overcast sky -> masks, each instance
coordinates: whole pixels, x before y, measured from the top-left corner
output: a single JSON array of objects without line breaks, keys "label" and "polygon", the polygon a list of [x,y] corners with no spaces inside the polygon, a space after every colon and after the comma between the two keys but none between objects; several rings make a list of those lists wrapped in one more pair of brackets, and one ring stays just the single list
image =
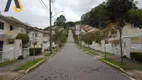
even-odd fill
[{"label": "overcast sky", "polygon": [[[1,14],[8,16],[12,16],[15,17],[20,20],[24,22],[28,23],[33,26],[39,27],[40,28],[44,28],[48,26],[49,26],[49,14],[48,10],[44,10],[46,9],[41,5],[39,1],[41,0],[21,0],[22,5],[24,6],[24,10],[22,12],[18,13],[14,11],[14,0],[12,2],[12,4],[10,8],[9,12],[4,12],[5,7],[8,0],[0,0],[0,8]],[[92,10],[90,9],[98,5],[104,1],[106,0],[53,0],[54,4],[53,2],[52,7],[53,15],[54,15],[59,12],[60,12],[62,13],[60,13],[53,18],[53,21],[55,21],[55,20],[59,15],[64,14],[67,19],[67,21],[76,21],[80,20],[81,15],[87,12],[88,11]],[[142,8],[142,0],[138,0],[139,2],[138,6],[141,8]],[[47,6],[48,8],[48,1],[50,0],[43,0]],[[62,10],[63,12],[61,12]]]}]

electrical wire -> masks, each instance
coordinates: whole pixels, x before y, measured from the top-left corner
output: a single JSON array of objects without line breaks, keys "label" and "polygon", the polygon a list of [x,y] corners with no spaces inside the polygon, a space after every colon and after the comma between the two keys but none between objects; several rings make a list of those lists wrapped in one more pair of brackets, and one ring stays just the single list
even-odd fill
[{"label": "electrical wire", "polygon": [[41,1],[45,7],[49,10],[49,9],[43,1],[44,0],[41,0]]},{"label": "electrical wire", "polygon": [[44,6],[43,3],[39,0],[38,0],[39,2],[46,11],[49,12],[49,10],[46,6],[45,8],[45,4]]}]

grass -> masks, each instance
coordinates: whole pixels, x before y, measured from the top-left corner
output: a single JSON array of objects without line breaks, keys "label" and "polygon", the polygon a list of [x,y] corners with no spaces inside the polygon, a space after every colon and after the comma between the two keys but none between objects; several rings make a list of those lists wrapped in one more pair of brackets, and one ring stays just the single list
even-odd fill
[{"label": "grass", "polygon": [[104,60],[118,66],[121,68],[126,69],[130,69],[130,67],[128,65],[124,64],[122,66],[121,62],[108,58],[105,59],[104,57],[103,60]]},{"label": "grass", "polygon": [[46,52],[45,56],[51,56],[53,54],[47,53]]},{"label": "grass", "polygon": [[58,50],[53,50],[52,54],[49,53],[51,52],[44,53],[46,54],[44,55],[49,57],[56,53]]},{"label": "grass", "polygon": [[97,52],[93,51],[95,52],[88,52],[91,54],[95,56],[95,55],[99,55],[95,53]]},{"label": "grass", "polygon": [[45,59],[43,58],[40,58],[30,61],[24,65],[23,65],[18,68],[14,70],[16,71],[23,70],[27,70],[28,69],[39,62]]},{"label": "grass", "polygon": [[84,47],[82,47],[82,50],[86,53],[90,55],[97,56],[95,55],[99,55],[97,54],[96,53],[93,49],[93,52],[91,49]]},{"label": "grass", "polygon": [[46,51],[45,56],[51,57],[49,56],[53,57],[56,53],[62,49],[63,48],[57,48],[53,50],[52,54],[49,53],[51,52],[47,52]]},{"label": "grass", "polygon": [[12,60],[10,61],[11,60],[3,62],[0,63],[0,67],[8,65],[17,61],[18,60]]},{"label": "grass", "polygon": [[104,54],[106,53],[108,55],[114,55],[114,54],[106,52],[100,52]]}]

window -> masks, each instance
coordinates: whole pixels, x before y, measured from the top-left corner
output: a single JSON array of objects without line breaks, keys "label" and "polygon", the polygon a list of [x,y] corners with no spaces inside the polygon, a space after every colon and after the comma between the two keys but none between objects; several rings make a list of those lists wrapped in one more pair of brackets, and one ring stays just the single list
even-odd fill
[{"label": "window", "polygon": [[29,31],[26,31],[26,34],[29,34]]},{"label": "window", "polygon": [[10,25],[10,30],[13,30],[13,26]]},{"label": "window", "polygon": [[23,29],[21,29],[21,32],[23,32]]},{"label": "window", "polygon": [[4,30],[4,23],[0,22],[0,29]]},{"label": "window", "polygon": [[34,33],[32,33],[32,34],[34,38]]},{"label": "window", "polygon": [[8,42],[8,44],[14,44],[14,42],[10,42],[12,41]]}]

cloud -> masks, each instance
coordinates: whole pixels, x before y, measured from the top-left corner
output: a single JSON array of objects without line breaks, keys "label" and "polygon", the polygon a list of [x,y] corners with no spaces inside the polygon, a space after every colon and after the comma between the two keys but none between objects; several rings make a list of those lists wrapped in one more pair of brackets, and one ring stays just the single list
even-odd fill
[{"label": "cloud", "polygon": [[[1,14],[8,16],[13,16],[22,21],[30,24],[33,26],[36,26],[40,28],[44,28],[48,26],[49,26],[49,12],[48,10],[44,10],[46,9],[40,4],[39,0],[21,0],[22,5],[23,3],[24,9],[23,11],[19,13],[15,12],[13,8],[15,4],[14,5],[14,0],[13,1],[11,6],[9,12],[4,12],[4,9],[6,5],[7,0],[0,0],[0,8]],[[53,0],[54,4],[52,4],[52,11],[54,16],[55,14],[59,12],[60,13],[53,17],[53,23],[57,17],[62,14],[66,17],[68,21],[76,21],[80,20],[81,15],[87,12],[88,11],[92,10],[90,9],[98,5],[104,1],[106,0]],[[142,6],[142,1],[140,0],[138,0],[139,2],[138,6],[141,8]],[[41,0],[44,1],[45,5],[49,6],[48,0]],[[60,12],[62,11],[65,11],[61,13]]]}]

